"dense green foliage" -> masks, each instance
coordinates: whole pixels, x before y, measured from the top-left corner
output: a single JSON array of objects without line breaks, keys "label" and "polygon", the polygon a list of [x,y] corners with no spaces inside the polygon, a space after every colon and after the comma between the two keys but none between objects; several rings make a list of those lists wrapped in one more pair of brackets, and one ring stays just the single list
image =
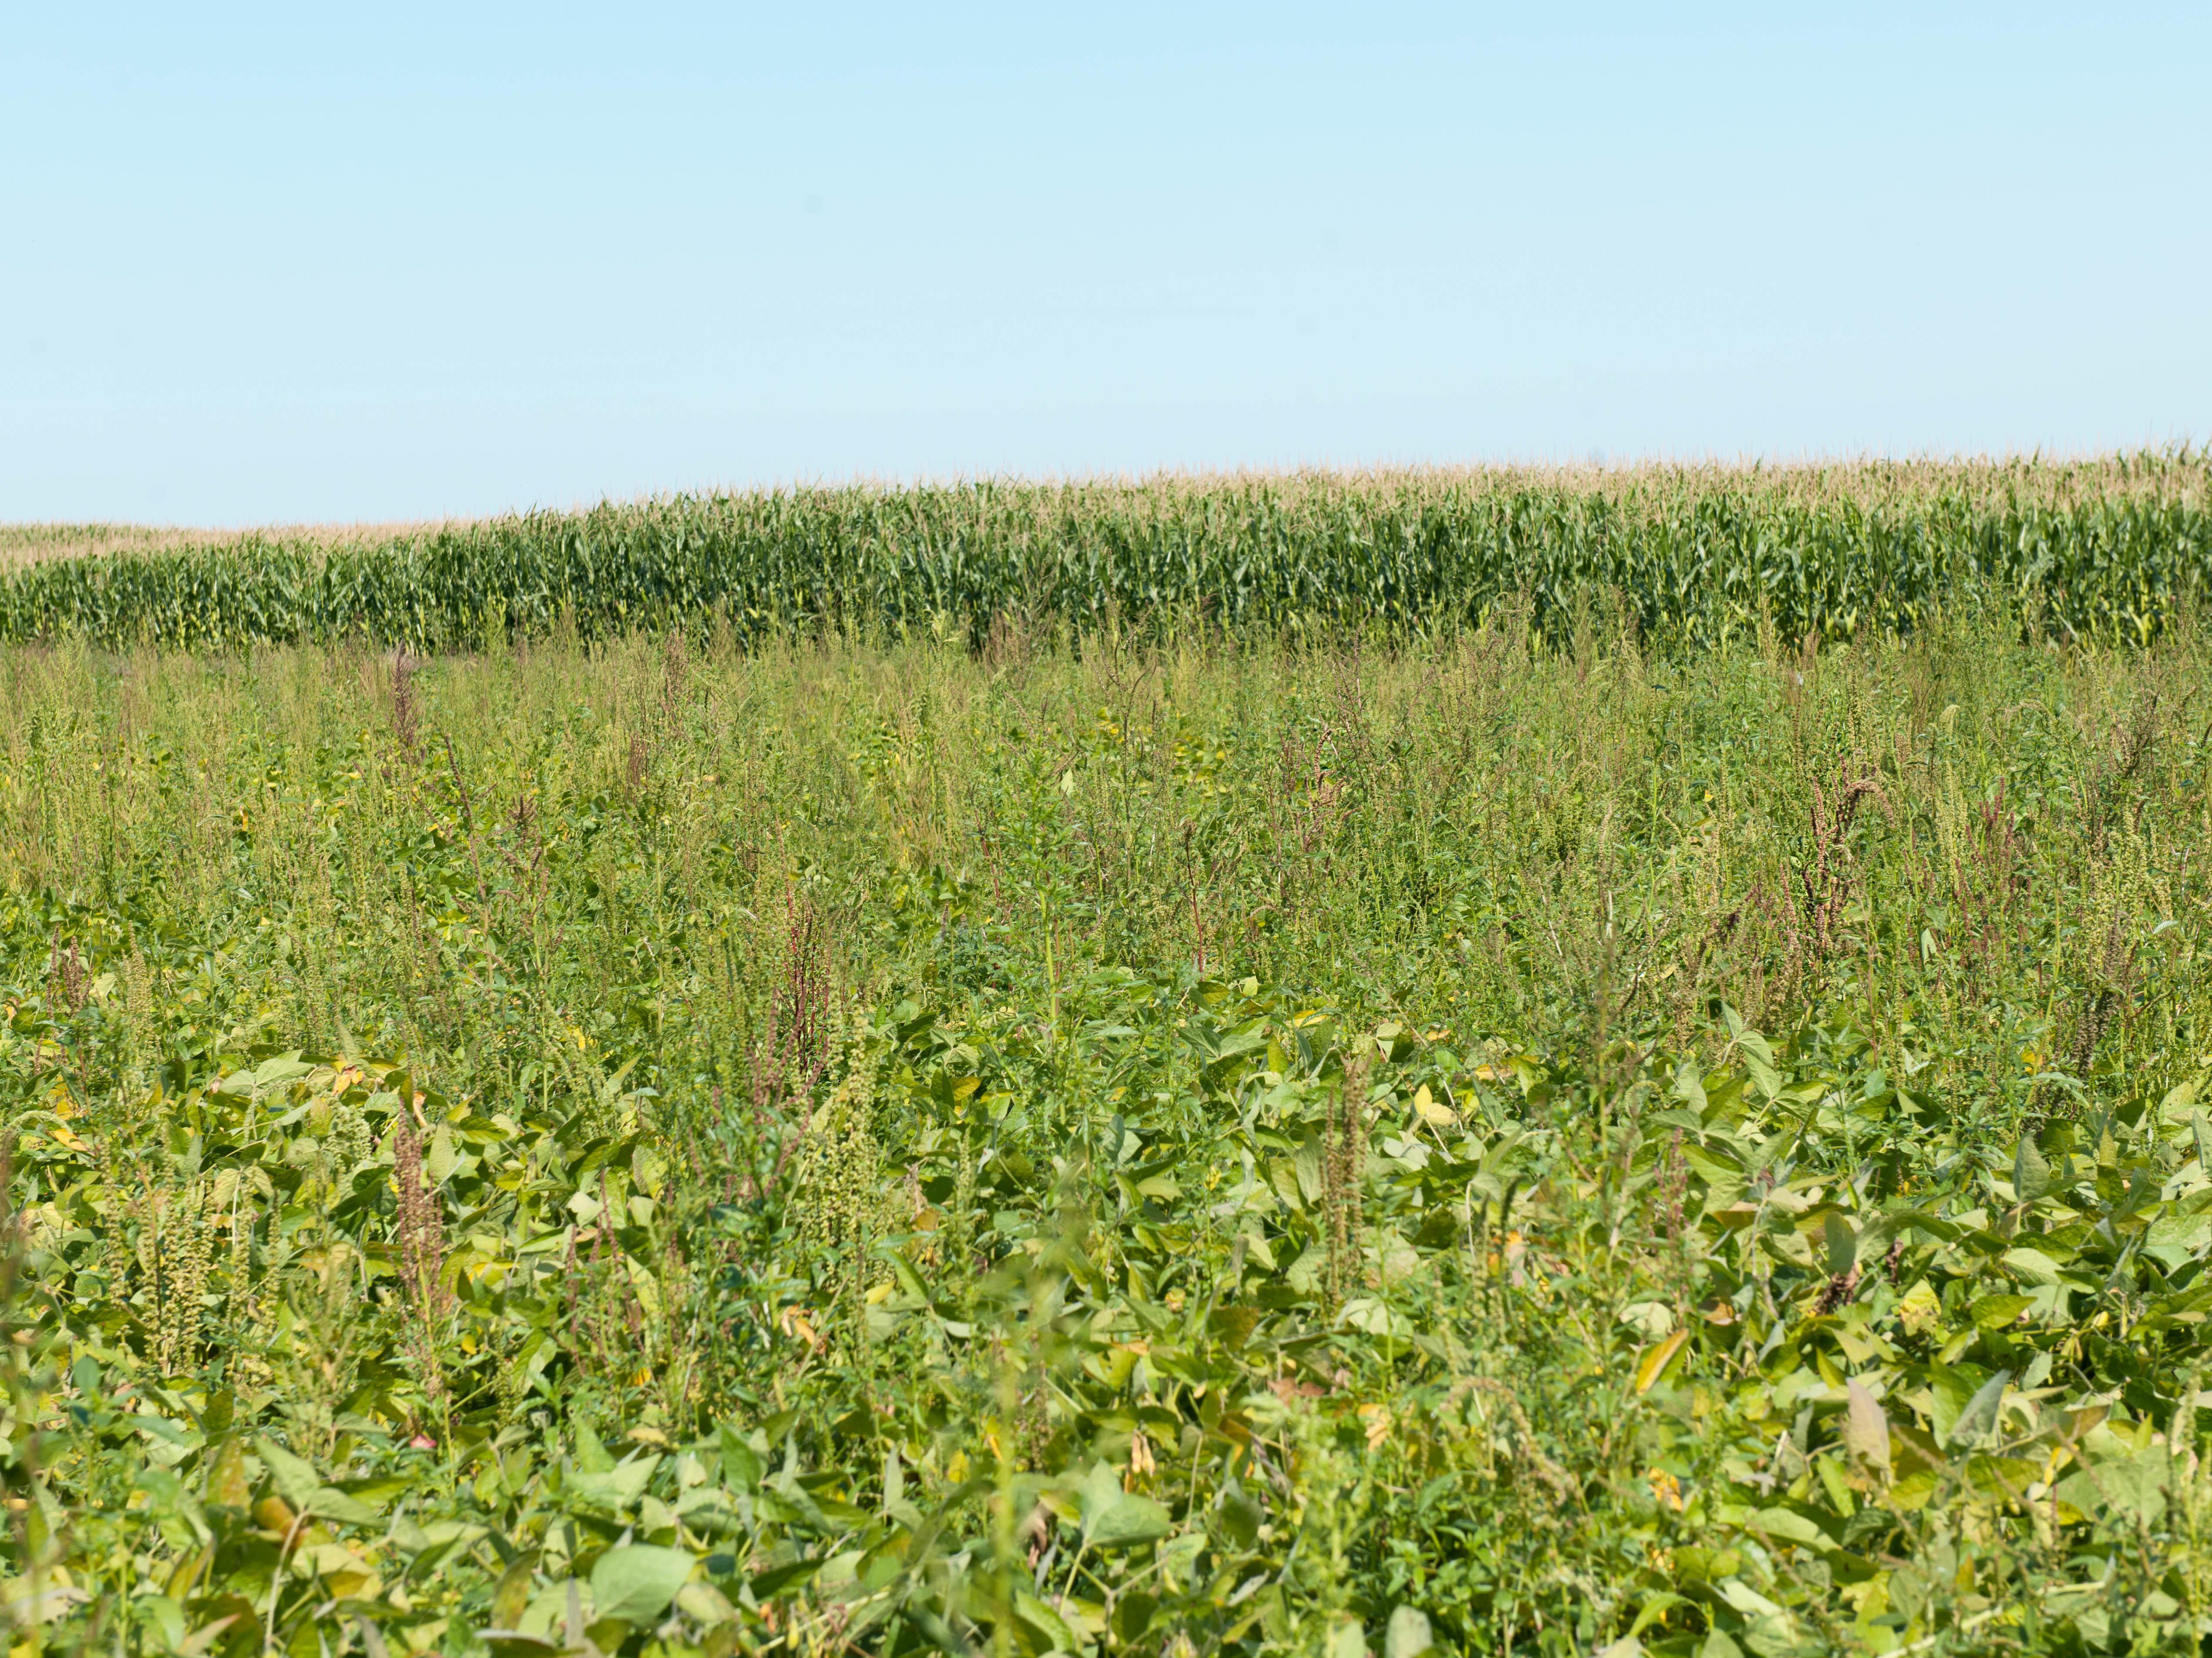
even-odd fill
[{"label": "dense green foliage", "polygon": [[2021,643],[2016,625],[1666,663],[1588,619],[1573,649],[1547,649],[1521,613],[1393,650],[1188,644],[774,643],[745,654],[720,635],[524,646],[421,665],[340,644],[204,658],[69,647],[0,655],[0,1083],[9,1150],[4,1576],[15,1651],[838,1651],[1756,1653],[2191,1650],[2212,1621],[2212,1475],[2198,1460],[2212,1228],[2207,643],[2185,619],[2144,652]]},{"label": "dense green foliage", "polygon": [[842,488],[696,497],[493,520],[358,541],[248,538],[179,549],[51,560],[0,576],[0,637],[202,647],[361,637],[428,651],[466,649],[565,625],[588,639],[718,618],[744,642],[794,629],[958,629],[978,644],[1003,621],[1032,631],[1142,625],[1275,633],[1374,626],[1397,635],[1455,631],[1526,600],[1540,632],[1559,640],[1595,594],[1618,594],[1650,648],[1702,647],[1753,637],[1764,621],[1788,638],[1908,631],[1961,602],[1994,599],[2050,633],[2140,643],[2203,591],[2212,561],[2204,454],[2184,452],[2072,465],[1883,466],[1774,472],[1720,470],[1170,479],[1140,484],[981,484],[907,491]]}]

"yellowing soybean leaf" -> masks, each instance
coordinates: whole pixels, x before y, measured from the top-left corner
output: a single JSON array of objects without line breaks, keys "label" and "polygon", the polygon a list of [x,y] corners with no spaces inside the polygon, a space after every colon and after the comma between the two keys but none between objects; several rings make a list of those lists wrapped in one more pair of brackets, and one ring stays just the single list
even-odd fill
[{"label": "yellowing soybean leaf", "polygon": [[1842,1433],[1847,1450],[1865,1463],[1887,1472],[1891,1465],[1888,1423],[1881,1405],[1864,1385],[1854,1378],[1846,1384],[1847,1408]]},{"label": "yellowing soybean leaf", "polygon": [[1687,1339],[1687,1328],[1678,1330],[1647,1350],[1638,1368],[1635,1387],[1638,1394],[1645,1393],[1656,1384]]},{"label": "yellowing soybean leaf", "polygon": [[1924,1278],[1916,1282],[1898,1303],[1896,1312],[1900,1322],[1909,1333],[1918,1333],[1931,1328],[1942,1321],[1942,1311],[1940,1301]]}]

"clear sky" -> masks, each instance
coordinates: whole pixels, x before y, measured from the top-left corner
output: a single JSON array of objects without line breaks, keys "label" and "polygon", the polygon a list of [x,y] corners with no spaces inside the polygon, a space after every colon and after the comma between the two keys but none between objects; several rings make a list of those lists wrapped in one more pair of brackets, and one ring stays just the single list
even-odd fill
[{"label": "clear sky", "polygon": [[2212,436],[2212,6],[1982,5],[34,5],[0,0],[0,516],[205,523],[426,516],[773,481],[1241,466],[2096,448]]}]

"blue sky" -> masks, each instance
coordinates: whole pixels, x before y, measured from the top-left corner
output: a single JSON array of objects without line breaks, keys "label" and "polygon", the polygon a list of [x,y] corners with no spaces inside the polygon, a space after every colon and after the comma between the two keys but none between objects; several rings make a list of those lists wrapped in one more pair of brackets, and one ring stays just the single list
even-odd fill
[{"label": "blue sky", "polygon": [[426,516],[774,481],[1242,466],[2093,448],[2212,437],[2212,7],[1638,6],[605,7],[394,4],[368,9],[6,5],[0,19],[0,516],[214,523]]}]

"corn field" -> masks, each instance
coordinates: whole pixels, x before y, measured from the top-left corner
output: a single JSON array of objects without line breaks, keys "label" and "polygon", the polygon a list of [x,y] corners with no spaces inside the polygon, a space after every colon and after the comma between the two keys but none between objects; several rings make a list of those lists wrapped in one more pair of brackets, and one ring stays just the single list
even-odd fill
[{"label": "corn field", "polygon": [[207,649],[363,638],[432,653],[566,630],[586,640],[671,627],[726,629],[738,643],[793,632],[949,631],[980,646],[996,625],[1085,633],[1111,627],[1286,637],[1369,630],[1403,637],[1478,625],[1516,606],[1543,636],[1562,639],[1600,617],[1632,626],[1647,649],[1693,651],[1771,630],[1785,638],[1908,633],[1948,609],[1994,604],[2033,633],[2141,644],[2203,593],[2212,550],[2206,485],[2212,451],[2184,449],[2080,462],[1875,463],[1802,469],[1503,470],[1192,477],[1060,484],[985,481],[906,489],[852,486],[694,496],[345,537],[258,533],[178,545],[93,540],[109,551],[26,563],[0,576],[0,639]]}]

